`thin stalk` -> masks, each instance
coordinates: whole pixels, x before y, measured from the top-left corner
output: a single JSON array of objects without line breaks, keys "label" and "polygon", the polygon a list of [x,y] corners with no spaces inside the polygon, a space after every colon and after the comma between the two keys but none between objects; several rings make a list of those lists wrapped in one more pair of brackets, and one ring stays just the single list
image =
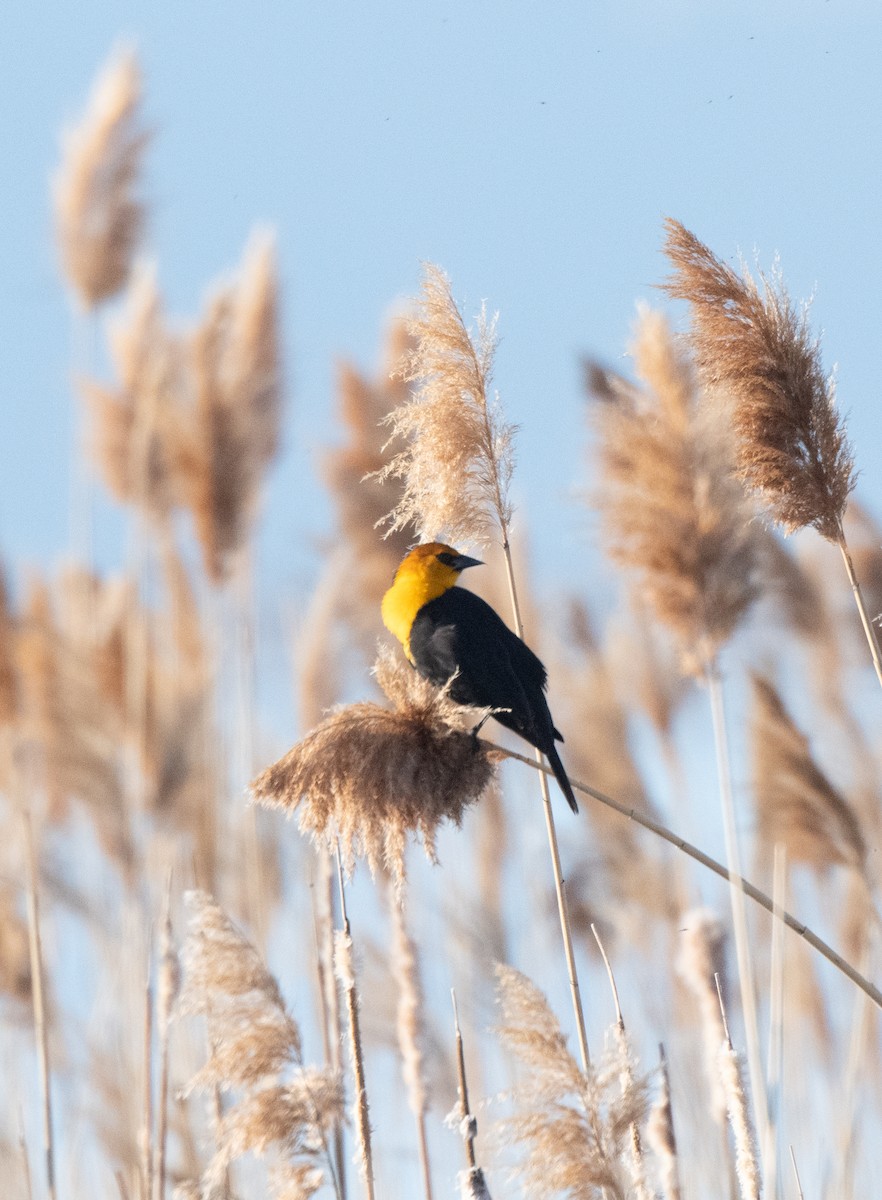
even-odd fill
[{"label": "thin stalk", "polygon": [[727,861],[730,871],[730,895],[741,1001],[745,1030],[748,1071],[756,1113],[763,1159],[768,1158],[771,1135],[767,1095],[762,1063],[756,1002],[756,991],[749,942],[744,894],[738,882],[741,877],[740,856],[734,810],[730,762],[721,677],[716,660],[707,664],[705,675],[711,706],[720,795],[723,814],[724,834]]},{"label": "thin stalk", "polygon": [[151,1200],[153,1193],[153,1131],[154,1125],[153,1076],[154,991],[152,973],[152,931],[148,937],[148,948],[144,1000],[143,1123],[141,1134],[142,1176],[141,1182],[142,1193],[146,1200]]},{"label": "thin stalk", "polygon": [[167,881],[161,943],[159,1022],[158,1036],[159,1042],[159,1079],[157,1101],[157,1122],[154,1171],[155,1200],[164,1200],[165,1188],[168,1122],[169,1063],[169,1046],[172,1009],[178,988],[178,964],[173,947],[171,916],[171,888],[172,878],[170,870]]},{"label": "thin stalk", "polygon": [[[326,848],[319,847],[316,858],[317,876],[311,883],[315,944],[317,985],[319,993],[319,1011],[325,1064],[336,1074],[340,1076],[342,1069],[340,1046],[341,1033],[340,1026],[339,997],[333,963],[333,933],[334,923],[333,878],[330,856]],[[346,1179],[342,1121],[335,1121],[333,1133],[333,1159],[336,1183],[340,1200],[346,1200]]]},{"label": "thin stalk", "polygon": [[841,553],[868,644],[877,678],[882,686],[882,658],[880,651],[879,642],[872,622],[869,617],[847,543],[843,527],[840,520],[837,544]]},{"label": "thin stalk", "polygon": [[[556,896],[570,989],[575,1018],[583,1071],[588,1072],[590,1057],[572,935],[568,912],[566,894],[547,775],[542,772],[540,779],[542,798],[554,876]],[[506,528],[503,522],[503,548],[516,633],[522,640],[524,631],[515,583],[511,551]],[[543,768],[543,756],[537,748],[535,755],[536,765]]]},{"label": "thin stalk", "polygon": [[419,976],[416,948],[406,926],[404,908],[404,893],[397,897],[393,888],[387,889],[392,927],[392,969],[397,991],[397,1028],[403,1078],[408,1094],[409,1104],[415,1119],[419,1158],[426,1200],[431,1200],[433,1196],[426,1126],[426,1099],[422,1057],[419,1040],[422,993]]},{"label": "thin stalk", "polygon": [[789,1148],[790,1155],[797,1191],[798,1200],[805,1200],[797,1166],[794,1150],[792,1144]]},{"label": "thin stalk", "polygon": [[[343,985],[346,996],[350,1035],[350,1045],[356,1093],[355,1110],[355,1125],[363,1162],[366,1193],[369,1200],[375,1200],[370,1125],[358,1007],[357,991],[353,978],[349,985]],[[346,907],[342,865],[338,845],[337,852],[337,864],[343,936],[351,952],[351,931]]]},{"label": "thin stalk", "polygon": [[22,1171],[25,1183],[25,1195],[28,1200],[33,1200],[33,1190],[28,1150],[24,1126],[23,1112],[19,1108],[18,1119],[18,1142],[22,1165]]},{"label": "thin stalk", "polygon": [[[735,876],[715,859],[647,815],[625,805],[585,783],[569,776],[573,788],[626,817],[664,840],[726,881],[735,881],[743,893],[771,914],[777,917],[869,997],[882,1011],[882,991],[819,937],[806,925],[787,911],[779,912],[772,898],[745,878]],[[515,751],[484,739],[478,741],[486,748],[501,756],[511,758],[549,776],[553,773],[549,767]]]},{"label": "thin stalk", "polygon": [[470,1111],[466,1074],[463,1039],[458,1017],[455,991],[451,988],[451,995],[454,1015],[459,1103],[461,1120],[468,1167],[470,1172],[476,1171],[477,1166],[474,1144],[477,1130],[476,1123]]},{"label": "thin stalk", "polygon": [[29,873],[28,908],[29,943],[33,1009],[34,1022],[42,1096],[42,1119],[47,1192],[49,1200],[56,1200],[56,1186],[50,1063],[43,977],[39,908],[38,869],[34,837],[30,813],[26,811],[22,817]]},{"label": "thin stalk", "polygon": [[776,1196],[778,1192],[779,1156],[779,1138],[783,1067],[784,1023],[784,980],[785,976],[784,925],[779,916],[786,903],[787,877],[786,849],[779,843],[775,843],[773,860],[773,897],[776,919],[772,927],[769,991],[769,1029],[766,1076],[769,1101],[769,1114],[771,1135],[764,1167],[764,1191],[767,1196]]}]

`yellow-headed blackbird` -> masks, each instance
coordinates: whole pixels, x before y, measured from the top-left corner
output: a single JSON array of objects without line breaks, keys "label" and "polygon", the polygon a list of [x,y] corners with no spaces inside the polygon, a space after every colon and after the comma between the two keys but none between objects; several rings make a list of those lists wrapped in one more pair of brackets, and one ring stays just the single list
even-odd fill
[{"label": "yellow-headed blackbird", "polygon": [[473,593],[455,586],[462,570],[482,563],[439,542],[418,545],[404,558],[381,604],[384,624],[400,641],[408,658],[419,673],[439,687],[450,683],[449,696],[459,704],[494,709],[494,718],[544,753],[572,810],[578,812],[575,797],[554,742],[564,740],[554,726],[545,695],[547,676],[543,664],[524,642],[511,631],[489,605]]}]

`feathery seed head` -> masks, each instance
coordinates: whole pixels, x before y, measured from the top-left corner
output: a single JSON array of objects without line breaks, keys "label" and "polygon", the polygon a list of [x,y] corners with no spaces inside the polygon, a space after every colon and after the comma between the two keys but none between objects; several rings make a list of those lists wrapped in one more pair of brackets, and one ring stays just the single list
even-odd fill
[{"label": "feathery seed head", "polygon": [[182,413],[176,446],[177,464],[183,497],[192,511],[207,570],[215,584],[226,580],[236,553],[243,546],[256,509],[262,476],[277,450],[282,403],[282,375],[279,324],[279,291],[274,240],[265,232],[257,232],[249,241],[236,279],[220,287],[209,300],[205,316],[191,338],[189,348],[194,403],[191,411]]},{"label": "feathery seed head", "polygon": [[596,493],[608,555],[630,571],[639,595],[678,639],[685,669],[698,674],[732,633],[754,598],[754,536],[742,491],[732,477],[726,434],[721,422],[700,409],[689,362],[677,348],[663,316],[646,309],[639,316],[633,351],[638,375],[646,387],[639,393],[622,392],[622,399],[597,405],[594,412],[599,439],[601,481]]},{"label": "feathery seed head", "polygon": [[167,329],[154,267],[136,266],[128,289],[126,311],[110,330],[110,348],[118,379],[117,385],[111,388],[87,378],[79,386],[93,417],[92,452],[110,491],[119,502],[137,504],[152,516],[166,519],[173,504],[180,500],[173,441],[179,420],[178,410],[186,384],[183,375],[181,340]]},{"label": "feathery seed head", "polygon": [[406,445],[379,473],[380,480],[395,479],[403,482],[403,495],[387,518],[393,531],[413,524],[423,541],[445,534],[450,541],[486,544],[497,528],[506,531],[512,515],[508,492],[513,469],[514,427],[504,423],[498,402],[488,396],[496,340],[495,323],[482,311],[475,340],[471,336],[453,299],[448,278],[438,267],[426,263],[419,307],[409,329],[417,344],[406,369],[406,378],[417,386],[411,398],[388,415],[392,441],[403,441]]},{"label": "feathery seed head", "polygon": [[811,524],[830,541],[840,540],[842,514],[855,482],[853,458],[842,420],[836,412],[832,379],[824,374],[818,340],[811,335],[805,311],[797,312],[780,279],[760,276],[760,288],[746,271],[736,274],[680,223],[668,219],[665,250],[675,270],[664,286],[669,295],[689,301],[692,319],[691,342],[702,381],[714,397],[724,396],[731,400],[739,475],[767,507],[771,517],[789,533]]},{"label": "feathery seed head", "polygon": [[779,842],[786,847],[789,861],[807,863],[820,872],[835,863],[843,863],[863,872],[866,856],[866,845],[857,816],[848,803],[829,781],[812,756],[808,741],[792,721],[777,690],[767,678],[753,674],[753,715],[751,724],[755,792],[758,815],[758,843],[769,851]]},{"label": "feathery seed head", "polygon": [[549,1200],[563,1192],[577,1200],[594,1200],[602,1188],[611,1200],[623,1200],[630,1191],[622,1163],[634,1126],[641,1124],[649,1107],[646,1080],[635,1080],[631,1071],[626,1087],[622,1089],[623,1067],[621,1043],[584,1074],[569,1052],[558,1022],[544,997],[531,981],[511,967],[496,966],[504,1024],[498,1031],[505,1044],[523,1064],[528,1077],[513,1097],[517,1106],[515,1114],[496,1123],[496,1138],[525,1152],[517,1168],[529,1196]]},{"label": "feathery seed head", "polygon": [[123,288],[144,224],[144,207],[136,195],[141,160],[148,138],[140,128],[141,74],[136,54],[130,48],[115,53],[98,76],[86,113],[78,125],[65,133],[62,160],[54,181],[56,228],[65,275],[85,308],[93,308]]},{"label": "feathery seed head", "polygon": [[300,828],[332,846],[338,836],[348,856],[364,854],[371,868],[387,865],[399,883],[404,876],[404,853],[408,832],[421,836],[428,856],[433,857],[437,827],[445,818],[459,824],[467,807],[478,800],[492,778],[492,756],[464,729],[464,711],[386,650],[381,650],[375,670],[379,684],[395,708],[391,711],[370,703],[359,703],[336,710],[278,762],[266,769],[251,785],[253,797],[265,805],[299,811]]},{"label": "feathery seed head", "polygon": [[276,981],[266,967],[256,949],[208,894],[192,890],[184,896],[190,913],[188,936],[182,952],[185,982],[178,999],[178,1014],[202,1014],[210,1021],[210,1059],[189,1084],[188,1090],[216,1085],[229,1088],[250,1085],[276,1075],[288,1062],[300,1062],[301,1044],[298,1026],[288,1012]]},{"label": "feathery seed head", "polygon": [[695,997],[699,1012],[705,1052],[705,1064],[711,1088],[714,1117],[722,1125],[726,1114],[726,1096],[721,1084],[717,1063],[718,1051],[725,1041],[725,1035],[715,977],[719,977],[721,990],[725,998],[726,991],[725,930],[716,914],[706,909],[694,909],[684,914],[680,922],[683,932],[680,951],[676,963],[677,972]]}]

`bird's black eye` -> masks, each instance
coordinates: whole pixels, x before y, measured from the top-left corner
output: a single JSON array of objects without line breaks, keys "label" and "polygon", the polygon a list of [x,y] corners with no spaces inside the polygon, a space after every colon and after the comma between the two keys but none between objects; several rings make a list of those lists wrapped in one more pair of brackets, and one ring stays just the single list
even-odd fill
[{"label": "bird's black eye", "polygon": [[457,562],[457,556],[447,552],[442,552],[437,555],[437,559],[442,563],[450,567],[455,567]]}]

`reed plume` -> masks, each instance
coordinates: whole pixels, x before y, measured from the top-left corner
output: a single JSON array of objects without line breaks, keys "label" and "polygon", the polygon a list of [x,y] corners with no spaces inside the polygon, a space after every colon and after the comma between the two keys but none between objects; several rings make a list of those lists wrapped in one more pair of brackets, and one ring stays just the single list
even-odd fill
[{"label": "reed plume", "polygon": [[134,505],[155,519],[164,520],[181,498],[174,453],[174,433],[179,421],[178,410],[187,397],[181,338],[168,328],[154,269],[142,265],[134,270],[127,292],[125,310],[108,331],[109,348],[117,382],[109,386],[87,378],[78,384],[92,415],[92,453],[109,491],[120,502]]},{"label": "reed plume", "polygon": [[178,1015],[197,1014],[207,1019],[210,1050],[209,1059],[187,1086],[187,1091],[214,1086],[239,1090],[244,1094],[222,1117],[217,1151],[202,1179],[203,1195],[222,1185],[231,1162],[247,1152],[263,1155],[272,1150],[277,1163],[272,1176],[278,1197],[296,1186],[304,1198],[311,1196],[324,1182],[323,1166],[329,1166],[328,1138],[343,1109],[340,1078],[329,1071],[302,1065],[300,1029],[287,1009],[277,983],[256,950],[209,895],[193,891],[186,896],[190,916],[188,937],[183,950],[184,981],[178,1003]]},{"label": "reed plume", "polygon": [[754,673],[751,727],[754,785],[758,819],[758,843],[769,850],[779,842],[786,848],[788,861],[805,863],[823,872],[833,863],[846,864],[863,874],[866,856],[866,845],[856,813],[815,762],[808,740],[795,725],[777,690],[768,678]]},{"label": "reed plume", "polygon": [[280,760],[252,781],[253,797],[265,805],[299,811],[300,828],[330,845],[339,837],[347,855],[364,854],[373,871],[382,864],[390,868],[399,885],[404,876],[404,853],[408,832],[420,835],[428,855],[433,859],[436,831],[443,819],[459,824],[467,807],[478,800],[493,776],[489,754],[463,727],[463,710],[383,649],[375,668],[378,682],[395,708],[391,711],[365,701],[336,710]]},{"label": "reed plume", "polygon": [[676,270],[664,286],[670,295],[690,301],[692,316],[691,340],[699,369],[706,383],[731,409],[740,477],[765,506],[772,520],[789,532],[811,526],[840,549],[878,678],[882,685],[882,653],[865,605],[843,527],[844,509],[856,480],[854,461],[843,421],[835,409],[833,381],[823,373],[819,341],[811,336],[806,313],[797,313],[780,280],[761,279],[761,290],[746,271],[740,277],[679,223],[668,219],[666,251]]},{"label": "reed plume", "polygon": [[599,440],[600,478],[596,493],[607,554],[629,572],[635,591],[677,638],[686,670],[699,674],[733,632],[755,597],[755,552],[749,512],[733,479],[724,429],[701,408],[689,362],[675,344],[663,315],[646,309],[639,316],[632,352],[644,390],[597,404],[593,412]]},{"label": "reed plume", "polygon": [[541,1200],[565,1193],[574,1200],[596,1200],[604,1191],[610,1200],[623,1200],[629,1193],[627,1174],[622,1164],[633,1126],[643,1123],[648,1107],[647,1087],[644,1080],[635,1080],[622,1092],[623,1063],[619,1044],[584,1072],[570,1054],[560,1027],[544,996],[529,979],[509,966],[496,967],[503,1023],[498,1031],[502,1041],[523,1065],[526,1081],[514,1091],[516,1112],[497,1123],[497,1136],[503,1144],[520,1149],[524,1155],[515,1168],[528,1194]]},{"label": "reed plume", "polygon": [[57,237],[65,276],[84,308],[91,310],[124,287],[145,224],[145,210],[138,193],[141,160],[149,137],[141,126],[141,71],[134,49],[115,51],[96,79],[87,109],[81,120],[64,134],[61,162],[55,176],[53,190]]},{"label": "reed plume", "polygon": [[701,1031],[704,1044],[704,1061],[707,1067],[712,1101],[712,1112],[718,1123],[723,1124],[726,1114],[726,1097],[716,1066],[718,1052],[725,1039],[725,1032],[715,979],[719,981],[724,996],[726,991],[725,932],[721,922],[715,913],[705,909],[694,909],[684,915],[681,921],[683,934],[676,966],[677,973],[692,993],[698,1007]]},{"label": "reed plume", "polygon": [[215,584],[223,583],[231,571],[235,554],[243,548],[256,507],[263,473],[277,452],[282,403],[282,373],[279,328],[279,291],[275,245],[268,233],[254,234],[246,249],[237,279],[220,287],[210,299],[204,316],[189,342],[189,367],[194,399],[193,405],[181,415],[174,451],[182,496],[192,513],[207,573]]},{"label": "reed plume", "polygon": [[409,356],[404,378],[417,385],[412,397],[387,417],[392,441],[406,444],[379,473],[379,480],[402,480],[403,494],[386,518],[392,531],[414,525],[421,542],[443,538],[454,544],[486,544],[498,526],[505,542],[512,514],[508,492],[513,470],[514,427],[505,423],[498,401],[489,395],[496,340],[495,323],[482,308],[473,340],[452,295],[449,279],[437,266],[425,263],[422,292],[417,313],[408,328],[417,345]]},{"label": "reed plume", "polygon": [[844,507],[855,482],[853,458],[843,423],[835,408],[833,383],[823,370],[819,342],[810,332],[806,313],[797,311],[779,278],[760,277],[760,287],[745,269],[740,276],[712,253],[699,239],[677,221],[668,219],[665,251],[675,270],[663,286],[670,296],[689,301],[692,321],[690,341],[703,382],[714,394],[731,399],[739,475],[765,505],[772,519],[789,532],[811,525],[833,543],[841,540]]},{"label": "reed plume", "polygon": [[122,804],[124,794],[120,748],[124,733],[124,722],[105,692],[87,647],[61,628],[47,584],[34,580],[26,597],[17,646],[17,665],[21,688],[21,715],[19,727],[25,750],[47,795],[49,821],[58,823],[66,817],[70,802],[75,798],[86,806],[106,853],[126,873],[134,865],[135,849],[129,819]]},{"label": "reed plume", "polygon": [[717,1052],[717,1062],[722,1087],[726,1098],[727,1112],[735,1148],[735,1168],[742,1200],[759,1200],[761,1191],[760,1169],[757,1154],[755,1135],[751,1124],[741,1056],[734,1049],[729,1032],[721,995],[720,1000],[721,1014],[724,1030],[724,1039]]}]

